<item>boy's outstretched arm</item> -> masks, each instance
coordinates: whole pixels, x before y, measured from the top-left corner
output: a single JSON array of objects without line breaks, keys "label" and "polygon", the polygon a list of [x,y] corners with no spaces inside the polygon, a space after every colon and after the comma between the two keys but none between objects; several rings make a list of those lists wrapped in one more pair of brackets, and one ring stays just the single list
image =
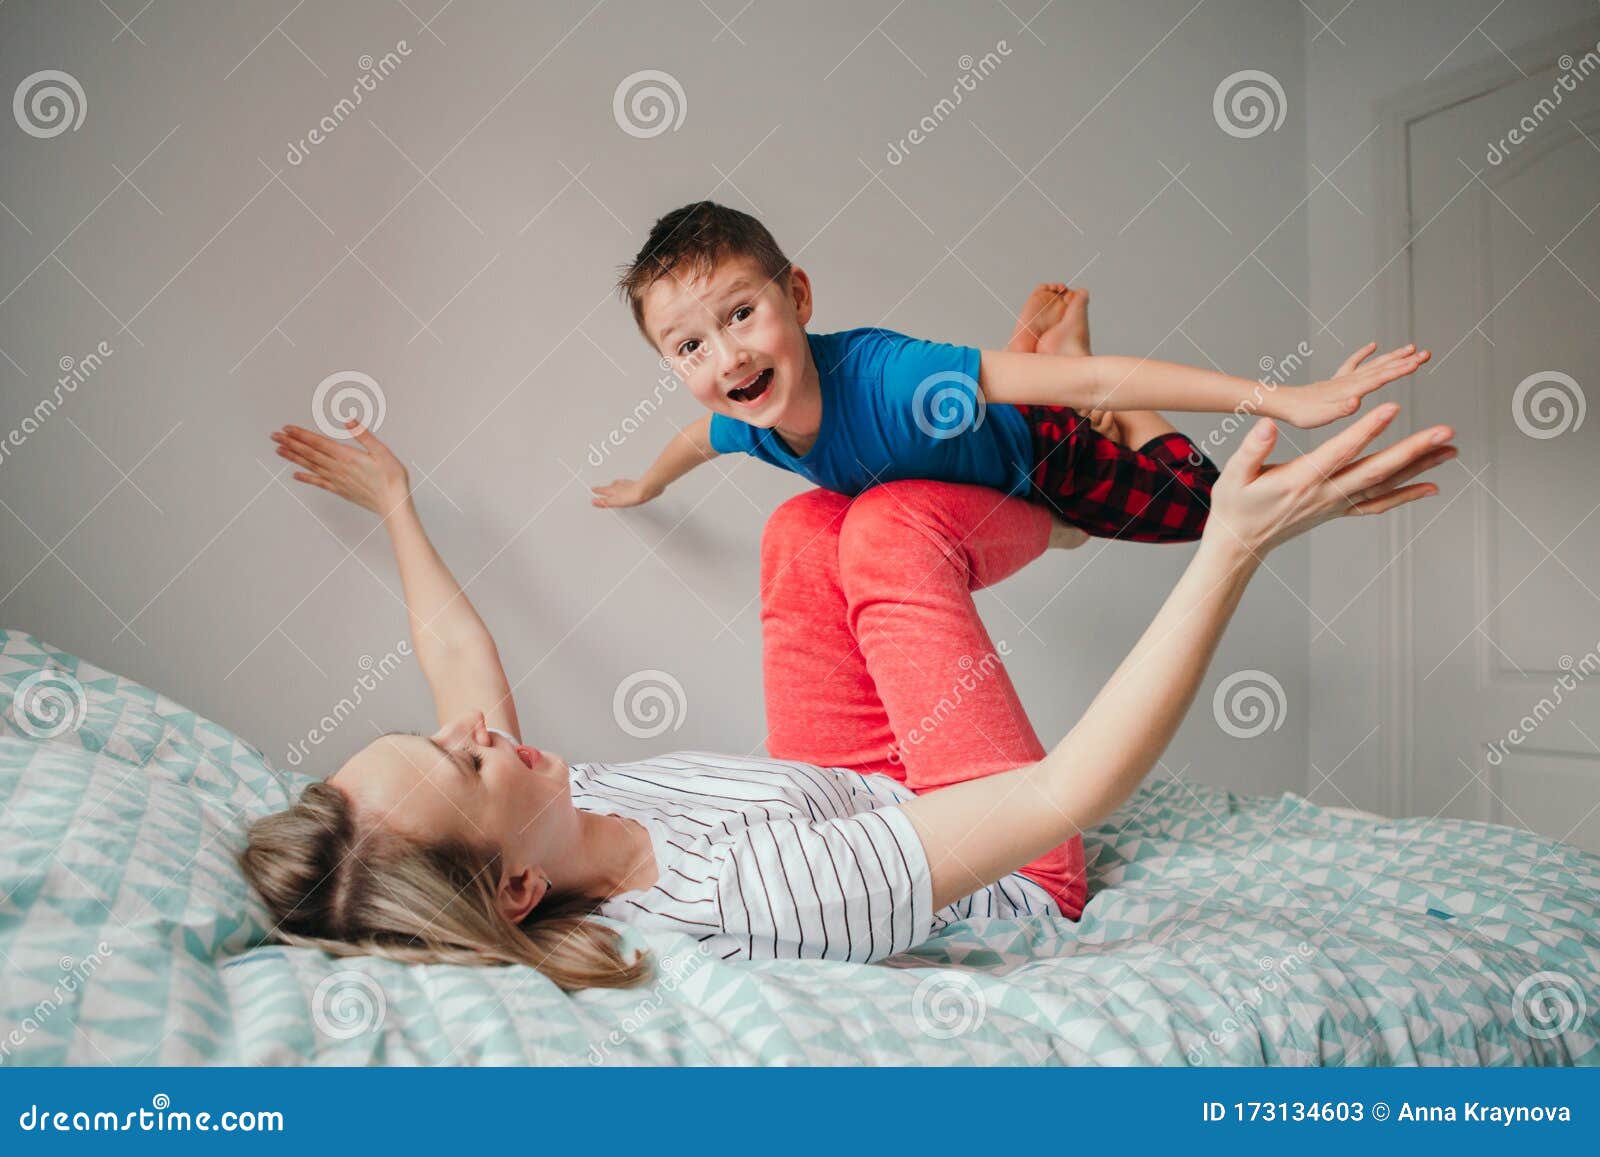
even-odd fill
[{"label": "boy's outstretched arm", "polygon": [[1363,365],[1376,346],[1370,343],[1347,360],[1333,378],[1303,386],[1269,385],[1250,379],[1153,359],[1099,355],[1077,357],[984,350],[980,358],[980,387],[988,403],[1062,405],[1081,410],[1160,410],[1225,413],[1239,411],[1283,420],[1304,429],[1320,426],[1355,413],[1365,395],[1416,370],[1431,354],[1408,344]]},{"label": "boy's outstretched arm", "polygon": [[648,502],[661,494],[666,487],[698,465],[719,455],[710,442],[710,414],[686,426],[675,435],[641,479],[619,479],[591,488],[594,495],[592,505],[598,507],[628,507]]}]

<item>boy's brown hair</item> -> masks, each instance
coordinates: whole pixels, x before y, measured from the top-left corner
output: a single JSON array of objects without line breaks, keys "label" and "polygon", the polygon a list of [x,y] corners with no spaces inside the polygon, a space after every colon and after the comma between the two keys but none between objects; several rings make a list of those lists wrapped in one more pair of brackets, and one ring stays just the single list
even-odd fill
[{"label": "boy's brown hair", "polygon": [[657,281],[683,267],[693,274],[706,274],[718,263],[732,257],[753,257],[764,275],[773,281],[788,274],[790,262],[766,227],[750,214],[710,201],[697,201],[677,209],[659,218],[633,261],[623,269],[616,287],[629,305],[638,328],[650,340],[644,329],[642,306],[644,295]]}]

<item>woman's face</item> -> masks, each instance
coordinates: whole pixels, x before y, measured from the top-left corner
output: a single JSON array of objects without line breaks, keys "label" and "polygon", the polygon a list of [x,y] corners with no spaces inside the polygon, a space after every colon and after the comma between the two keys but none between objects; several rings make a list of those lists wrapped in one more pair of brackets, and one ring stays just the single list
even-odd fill
[{"label": "woman's face", "polygon": [[482,712],[474,709],[427,736],[398,733],[378,738],[344,764],[328,781],[350,796],[357,810],[392,831],[430,842],[453,837],[500,853],[507,876],[540,867],[542,850],[561,845],[578,818],[570,796],[569,766],[559,757],[527,746],[515,746],[502,735],[488,731]]}]

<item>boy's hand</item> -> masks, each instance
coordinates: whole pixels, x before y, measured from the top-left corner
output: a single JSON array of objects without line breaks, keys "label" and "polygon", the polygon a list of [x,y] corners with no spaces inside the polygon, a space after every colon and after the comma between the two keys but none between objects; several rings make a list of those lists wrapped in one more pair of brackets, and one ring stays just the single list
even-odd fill
[{"label": "boy's hand", "polygon": [[1124,442],[1121,425],[1116,412],[1107,410],[1090,410],[1084,415],[1093,430],[1109,440],[1120,444]]},{"label": "boy's hand", "polygon": [[348,419],[345,426],[359,445],[360,449],[295,425],[287,425],[271,434],[279,455],[303,469],[292,476],[297,480],[324,489],[385,518],[406,503],[410,493],[408,471],[387,446],[355,419]]},{"label": "boy's hand", "polygon": [[595,497],[591,500],[594,507],[630,507],[645,503],[659,496],[663,488],[648,486],[643,481],[628,479],[617,479],[609,483],[591,488]]},{"label": "boy's hand", "polygon": [[1364,365],[1361,363],[1376,349],[1376,342],[1370,342],[1349,357],[1331,379],[1301,387],[1280,387],[1260,410],[1267,416],[1281,419],[1301,428],[1315,428],[1355,413],[1359,408],[1363,397],[1389,383],[1412,373],[1431,357],[1430,351],[1417,349],[1414,345],[1402,346]]}]

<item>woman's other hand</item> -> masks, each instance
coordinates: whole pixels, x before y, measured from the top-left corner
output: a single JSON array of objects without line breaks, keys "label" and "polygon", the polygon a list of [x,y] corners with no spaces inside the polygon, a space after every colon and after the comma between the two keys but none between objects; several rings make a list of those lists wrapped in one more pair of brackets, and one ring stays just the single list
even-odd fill
[{"label": "woman's other hand", "polygon": [[1326,521],[1348,515],[1378,514],[1438,492],[1434,483],[1403,483],[1455,456],[1457,448],[1447,444],[1454,434],[1451,426],[1433,426],[1411,435],[1385,449],[1358,459],[1357,455],[1376,439],[1399,411],[1399,405],[1387,402],[1302,457],[1280,464],[1264,464],[1276,441],[1276,427],[1271,419],[1261,418],[1225,465],[1213,490],[1210,513],[1202,538],[1256,557]]},{"label": "woman's other hand", "polygon": [[278,455],[303,468],[292,475],[296,480],[321,488],[384,517],[405,504],[411,495],[407,469],[387,446],[353,417],[345,424],[360,449],[324,435],[292,424],[271,433]]}]

